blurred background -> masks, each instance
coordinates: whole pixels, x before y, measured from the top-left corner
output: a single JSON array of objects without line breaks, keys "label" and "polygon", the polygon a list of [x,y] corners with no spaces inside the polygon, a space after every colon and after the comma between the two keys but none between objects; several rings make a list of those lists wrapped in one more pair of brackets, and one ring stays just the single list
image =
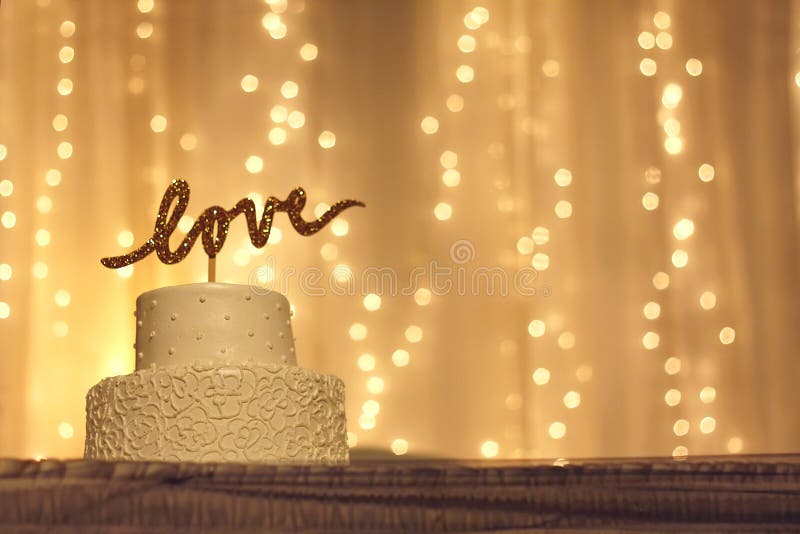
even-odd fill
[{"label": "blurred background", "polygon": [[[349,438],[355,456],[366,454],[471,458],[557,458],[796,452],[800,443],[800,401],[797,135],[800,29],[798,3],[737,1],[339,0],[136,1],[4,0],[0,11],[0,456],[77,457],[83,453],[85,393],[100,379],[133,370],[134,300],[139,293],[159,286],[205,281],[207,259],[199,246],[179,265],[163,266],[154,255],[118,272],[101,267],[98,259],[132,250],[151,237],[157,207],[171,178],[185,178],[193,189],[182,231],[209,205],[231,206],[241,198],[285,197],[298,184],[308,190],[307,220],[341,198],[360,198],[368,207],[350,209],[316,236],[300,237],[281,214],[265,250],[249,246],[243,220],[236,220],[218,262],[218,278],[234,283],[281,284],[294,306],[299,364],[345,379]],[[324,274],[313,292],[299,278],[311,268]]]}]

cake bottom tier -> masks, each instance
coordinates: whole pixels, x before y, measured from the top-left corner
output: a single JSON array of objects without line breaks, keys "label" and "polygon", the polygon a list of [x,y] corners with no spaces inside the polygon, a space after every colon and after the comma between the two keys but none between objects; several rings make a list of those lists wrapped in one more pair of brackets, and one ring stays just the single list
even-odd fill
[{"label": "cake bottom tier", "polygon": [[341,465],[349,463],[344,406],[344,384],[339,378],[298,367],[266,364],[197,363],[184,366],[156,367],[102,380],[88,391],[85,458],[103,460],[151,460],[190,462],[232,462]]}]

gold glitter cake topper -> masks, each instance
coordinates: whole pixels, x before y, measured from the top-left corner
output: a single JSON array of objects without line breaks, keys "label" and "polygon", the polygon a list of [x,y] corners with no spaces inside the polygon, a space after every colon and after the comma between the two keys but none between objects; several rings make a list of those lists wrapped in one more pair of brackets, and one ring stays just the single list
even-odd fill
[{"label": "gold glitter cake topper", "polygon": [[[241,214],[245,215],[249,236],[254,247],[261,248],[267,244],[275,213],[286,212],[293,227],[300,234],[306,236],[316,233],[347,208],[355,206],[366,206],[363,202],[348,199],[337,202],[317,219],[312,221],[305,221],[301,214],[307,200],[305,191],[301,187],[295,188],[284,201],[272,196],[266,200],[260,223],[257,223],[255,204],[250,198],[242,198],[230,211],[218,206],[211,206],[203,211],[174,252],[169,249],[169,241],[188,205],[190,190],[188,183],[180,178],[171,182],[162,199],[156,219],[153,235],[141,246],[128,254],[100,259],[103,265],[114,269],[133,264],[155,251],[159,259],[166,264],[174,264],[185,258],[201,234],[203,247],[209,259],[209,282],[215,279],[215,259],[225,242],[231,221]],[[178,202],[170,215],[170,209],[176,197]]]}]

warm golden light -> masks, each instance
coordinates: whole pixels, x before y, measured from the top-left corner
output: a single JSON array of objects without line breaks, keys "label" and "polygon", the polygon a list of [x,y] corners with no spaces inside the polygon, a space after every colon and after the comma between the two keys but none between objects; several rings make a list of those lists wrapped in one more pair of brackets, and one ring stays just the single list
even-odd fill
[{"label": "warm golden light", "polygon": [[153,132],[158,133],[164,132],[167,127],[167,120],[165,116],[158,114],[152,117],[150,122],[150,126]]},{"label": "warm golden light", "polygon": [[657,28],[663,30],[667,29],[670,25],[671,20],[670,15],[662,11],[658,11],[653,18],[653,22]]},{"label": "warm golden light", "polygon": [[646,303],[643,309],[643,313],[646,318],[650,320],[655,320],[660,316],[661,308],[659,304],[655,302],[651,301],[651,302]]},{"label": "warm golden light", "polygon": [[393,352],[392,357],[392,361],[395,366],[400,367],[404,367],[408,365],[410,360],[410,355],[408,351],[402,349],[398,349]]},{"label": "warm golden light", "polygon": [[473,81],[475,74],[474,70],[471,66],[467,65],[462,65],[457,68],[456,72],[456,76],[458,80],[462,83],[469,83]]},{"label": "warm golden light", "polygon": [[62,37],[68,38],[74,35],[76,28],[76,26],[74,22],[68,20],[61,23],[59,30]]},{"label": "warm golden light", "polygon": [[743,448],[743,442],[741,438],[737,437],[733,437],[728,440],[726,447],[729,453],[733,454],[737,454],[742,452]]},{"label": "warm golden light", "polygon": [[141,39],[147,39],[151,37],[154,31],[154,27],[152,23],[148,22],[142,22],[137,25],[136,32],[137,36]]},{"label": "warm golden light", "polygon": [[550,371],[546,368],[536,368],[532,374],[532,378],[534,383],[539,386],[546,385],[550,380]]},{"label": "warm golden light", "polygon": [[446,169],[451,169],[455,167],[458,163],[458,155],[454,152],[450,150],[446,150],[440,154],[440,165]]},{"label": "warm golden light", "polygon": [[460,36],[457,42],[457,45],[460,51],[466,53],[470,53],[474,51],[476,47],[476,41],[474,37],[470,35],[464,35]]},{"label": "warm golden light", "polygon": [[716,420],[712,417],[708,416],[701,419],[699,424],[699,428],[702,433],[707,434],[711,433],[715,430],[716,426]]},{"label": "warm golden light", "polygon": [[7,179],[3,179],[5,180],[0,181],[0,196],[4,197],[8,197],[12,195],[13,191],[13,182]]},{"label": "warm golden light", "polygon": [[127,279],[131,277],[134,271],[134,265],[132,264],[127,266],[116,269],[116,273],[120,278]]},{"label": "warm golden light", "polygon": [[701,294],[699,301],[701,307],[705,310],[709,310],[713,309],[716,305],[717,299],[716,295],[710,291],[706,291]]},{"label": "warm golden light", "polygon": [[640,47],[646,50],[652,49],[655,45],[655,36],[650,32],[646,31],[640,33],[637,39],[637,41]]},{"label": "warm golden light", "polygon": [[424,133],[429,135],[433,134],[437,132],[439,128],[439,121],[435,117],[429,116],[425,116],[422,120],[420,124],[421,128]]},{"label": "warm golden light", "polygon": [[118,233],[117,237],[117,241],[120,246],[124,248],[127,248],[132,246],[134,242],[134,237],[133,233],[129,230],[123,230]]},{"label": "warm golden light", "polygon": [[54,298],[55,304],[59,307],[66,307],[70,304],[71,296],[69,292],[65,290],[59,290],[55,292]]},{"label": "warm golden light", "polygon": [[57,114],[53,119],[52,124],[54,130],[58,132],[62,132],[66,130],[68,126],[68,119],[65,115],[61,114]]},{"label": "warm golden light", "polygon": [[449,220],[452,216],[453,210],[451,205],[445,202],[440,202],[435,206],[434,211],[434,215],[438,220],[442,221]]},{"label": "warm golden light", "polygon": [[671,155],[675,155],[681,153],[683,149],[683,142],[682,138],[678,137],[667,137],[664,143],[664,147],[667,153]]},{"label": "warm golden light", "polygon": [[353,323],[349,329],[349,336],[354,340],[359,341],[365,339],[367,335],[367,330],[366,326],[360,323]]},{"label": "warm golden light", "polygon": [[657,66],[655,61],[650,58],[645,58],[640,61],[639,68],[641,73],[646,76],[650,77],[655,75],[657,70]]},{"label": "warm golden light", "polygon": [[288,114],[287,123],[291,128],[295,129],[302,128],[305,124],[305,115],[302,111],[294,110]]},{"label": "warm golden light", "polygon": [[544,61],[541,68],[543,73],[546,77],[551,78],[558,76],[560,72],[560,65],[558,61],[551,59],[547,59],[549,60]]},{"label": "warm golden light", "polygon": [[451,168],[444,171],[442,175],[442,180],[445,186],[450,187],[455,187],[459,185],[461,180],[461,176],[459,171]]},{"label": "warm golden light", "polygon": [[671,110],[676,108],[682,99],[683,93],[682,89],[677,83],[669,83],[664,89],[662,96],[662,105],[666,108]]},{"label": "warm golden light", "polygon": [[673,228],[673,233],[674,237],[678,240],[685,240],[692,236],[694,232],[694,224],[692,220],[685,218],[683,218],[676,222]]},{"label": "warm golden light", "polygon": [[263,158],[253,155],[251,155],[246,159],[245,164],[245,168],[249,173],[254,174],[261,172],[263,169]]},{"label": "warm golden light", "polygon": [[36,261],[32,267],[32,271],[34,278],[41,280],[46,278],[48,274],[48,267],[46,263],[40,261]]},{"label": "warm golden light", "polygon": [[572,332],[566,331],[558,336],[557,342],[559,347],[563,350],[567,350],[572,349],[575,345],[576,341],[575,336]]},{"label": "warm golden light", "polygon": [[137,9],[142,13],[147,13],[151,12],[154,6],[154,0],[138,0],[137,5]]},{"label": "warm golden light", "polygon": [[687,447],[682,445],[674,447],[672,454],[673,458],[680,459],[685,459],[688,455],[689,452]]},{"label": "warm golden light", "polygon": [[316,59],[318,55],[318,47],[311,43],[304,43],[300,49],[299,53],[301,58],[305,61],[312,61]]},{"label": "warm golden light", "polygon": [[245,93],[252,93],[256,91],[259,85],[259,81],[257,77],[251,74],[246,74],[241,80],[240,85],[242,89]]},{"label": "warm golden light", "polygon": [[364,297],[363,302],[364,308],[368,311],[376,311],[380,309],[381,305],[381,297],[374,293],[370,293]]},{"label": "warm golden light", "polygon": [[[284,144],[286,142],[287,136],[286,130],[280,127],[274,127],[270,129],[268,135],[268,139],[271,144],[277,146]],[[321,140],[319,144],[322,144]]]},{"label": "warm golden light", "polygon": [[335,260],[338,256],[338,248],[335,244],[329,243],[325,243],[320,249],[320,254],[323,259],[327,261],[331,261]]},{"label": "warm golden light", "polygon": [[671,34],[667,32],[663,31],[657,34],[655,40],[658,47],[663,50],[671,49],[673,43],[673,39]]},{"label": "warm golden light", "polygon": [[393,440],[390,447],[392,451],[395,455],[405,455],[409,449],[409,445],[407,440],[400,438],[396,438],[398,439]]},{"label": "warm golden light", "polygon": [[272,107],[270,111],[270,118],[273,122],[278,123],[282,123],[286,121],[288,117],[288,110],[285,106],[277,105]]},{"label": "warm golden light", "polygon": [[681,368],[681,360],[676,357],[670,357],[665,360],[664,367],[665,372],[669,375],[674,375],[679,373]]},{"label": "warm golden light", "polygon": [[358,435],[352,432],[347,432],[347,444],[349,448],[353,448],[357,446],[358,444]]},{"label": "warm golden light", "polygon": [[715,176],[715,170],[713,166],[709,164],[705,163],[699,166],[698,172],[698,176],[701,181],[705,182],[709,182],[713,180]]},{"label": "warm golden light", "polygon": [[659,198],[657,194],[652,192],[646,192],[642,197],[642,204],[645,209],[649,211],[652,211],[658,208],[659,202]]},{"label": "warm golden light", "polygon": [[673,431],[676,436],[682,436],[686,435],[689,431],[690,427],[689,422],[685,419],[676,420],[673,426]]},{"label": "warm golden light", "polygon": [[299,87],[297,83],[293,81],[287,81],[282,84],[280,91],[283,97],[287,99],[292,99],[298,96],[299,91]]},{"label": "warm golden light", "polygon": [[52,328],[53,335],[58,338],[62,338],[67,336],[69,332],[69,327],[67,323],[63,321],[57,321],[53,323]]},{"label": "warm golden light", "polygon": [[664,399],[665,403],[671,407],[677,406],[681,401],[682,396],[680,391],[676,389],[669,389],[665,394]]},{"label": "warm golden light", "polygon": [[0,218],[0,222],[4,228],[9,229],[13,228],[16,224],[16,217],[15,213],[10,211],[5,211]]},{"label": "warm golden light", "polygon": [[11,309],[8,303],[1,301],[0,302],[0,319],[6,319],[10,317]]},{"label": "warm golden light", "polygon": [[563,219],[571,217],[573,210],[573,206],[569,201],[565,200],[559,200],[554,207],[554,211],[557,217]]},{"label": "warm golden light", "polygon": [[44,195],[37,198],[36,205],[37,210],[41,213],[49,213],[52,209],[53,204],[51,198]]},{"label": "warm golden light", "polygon": [[375,376],[368,378],[366,385],[368,392],[372,394],[381,394],[384,390],[384,381],[382,378]]},{"label": "warm golden light", "polygon": [[548,254],[539,252],[533,255],[531,263],[532,267],[538,271],[543,271],[548,269],[550,264],[550,259]]},{"label": "warm golden light", "polygon": [[190,133],[182,135],[179,141],[179,144],[182,149],[186,151],[191,151],[195,149],[197,145],[197,137]]},{"label": "warm golden light", "polygon": [[336,137],[334,133],[326,130],[321,133],[318,139],[319,144],[322,148],[327,149],[332,148],[336,143]]},{"label": "warm golden light", "polygon": [[405,331],[405,338],[411,343],[417,343],[421,341],[423,336],[423,332],[421,328],[415,325],[410,325]]},{"label": "warm golden light", "polygon": [[374,416],[364,413],[359,416],[358,421],[359,425],[362,429],[367,430],[374,429],[376,425],[376,420]]},{"label": "warm golden light", "polygon": [[703,70],[703,66],[702,62],[698,59],[694,58],[690,58],[686,63],[685,67],[688,74],[692,76],[700,76]]},{"label": "warm golden light", "polygon": [[716,398],[716,389],[711,386],[706,386],[701,389],[699,395],[699,399],[700,397],[701,402],[708,404],[713,402]]},{"label": "warm golden light", "polygon": [[581,396],[579,392],[573,391],[568,391],[563,398],[563,402],[566,408],[571,409],[575,409],[580,405],[581,401]]},{"label": "warm golden light", "polygon": [[584,383],[588,382],[592,379],[593,373],[593,368],[588,365],[580,365],[576,370],[575,374],[576,378],[579,382]]},{"label": "warm golden light", "polygon": [[671,257],[672,264],[677,268],[684,268],[688,263],[688,253],[684,250],[680,249],[676,249],[673,253]]},{"label": "warm golden light", "polygon": [[59,80],[57,86],[57,90],[60,95],[66,96],[72,93],[74,86],[73,81],[68,78],[63,78]]},{"label": "warm golden light", "polygon": [[58,56],[60,62],[65,64],[70,63],[74,59],[75,53],[74,49],[69,46],[63,46],[59,51]]},{"label": "warm golden light", "polygon": [[522,396],[516,393],[512,393],[507,395],[505,400],[505,404],[506,408],[510,410],[515,411],[520,409],[522,405]]},{"label": "warm golden light", "polygon": [[72,144],[66,141],[64,141],[59,143],[56,150],[57,154],[60,159],[70,159],[73,153],[73,148]]},{"label": "warm golden light", "polygon": [[415,291],[414,296],[414,300],[417,305],[422,306],[426,306],[430,304],[432,298],[432,294],[430,290],[426,288],[420,288]]},{"label": "warm golden light", "polygon": [[447,97],[446,104],[447,108],[452,112],[459,112],[463,110],[464,106],[464,99],[461,95],[457,94],[452,94]]},{"label": "warm golden light", "polygon": [[658,347],[660,342],[660,337],[656,332],[648,331],[643,335],[642,340],[642,344],[644,348],[648,350],[652,350]]},{"label": "warm golden light", "polygon": [[534,240],[528,236],[524,236],[519,238],[516,245],[517,251],[521,254],[531,254],[534,249]]},{"label": "warm golden light", "polygon": [[499,452],[499,445],[496,441],[488,440],[483,442],[480,448],[481,454],[486,458],[493,458],[497,456]]},{"label": "warm golden light", "polygon": [[569,186],[572,182],[572,173],[568,169],[560,168],[554,173],[554,180],[557,185],[561,187]]},{"label": "warm golden light", "polygon": [[735,330],[731,327],[726,326],[721,329],[719,334],[719,338],[722,344],[727,345],[732,344],[735,339]]},{"label": "warm golden light", "polygon": [[655,289],[660,290],[664,290],[668,288],[670,281],[669,275],[664,272],[657,272],[653,277],[652,282]]},{"label": "warm golden light", "polygon": [[562,439],[566,434],[567,429],[565,423],[558,421],[554,421],[556,422],[551,423],[548,429],[549,436],[553,439]]},{"label": "warm golden light", "polygon": [[61,422],[58,426],[58,432],[59,436],[63,439],[70,439],[74,437],[74,430],[71,424],[67,422]]},{"label": "warm golden light", "polygon": [[362,408],[362,412],[369,415],[373,416],[377,416],[380,412],[380,403],[373,399],[369,399],[363,403]]},{"label": "warm golden light", "polygon": [[549,231],[546,227],[538,226],[534,228],[531,236],[533,240],[536,245],[542,245],[546,244],[549,240]]},{"label": "warm golden light", "polygon": [[530,322],[528,326],[528,331],[530,336],[536,338],[541,337],[545,334],[546,328],[545,324],[542,320],[535,319]]},{"label": "warm golden light", "polygon": [[0,264],[0,280],[7,281],[11,279],[13,271],[11,266],[7,264],[3,263],[4,264]]}]

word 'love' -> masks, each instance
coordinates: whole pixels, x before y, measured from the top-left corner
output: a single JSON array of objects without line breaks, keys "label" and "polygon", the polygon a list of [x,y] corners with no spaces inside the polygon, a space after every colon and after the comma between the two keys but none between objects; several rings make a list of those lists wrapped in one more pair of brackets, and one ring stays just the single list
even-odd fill
[{"label": "word 'love'", "polygon": [[[240,199],[233,208],[228,210],[218,206],[212,206],[203,211],[174,252],[169,249],[169,241],[188,205],[191,190],[185,180],[173,180],[162,198],[152,237],[140,247],[126,255],[104,258],[100,261],[106,267],[115,269],[135,263],[155,251],[160,261],[166,264],[174,264],[184,259],[202,233],[203,248],[211,260],[221,251],[226,239],[230,222],[241,214],[245,215],[249,236],[254,247],[261,248],[267,244],[275,213],[286,212],[293,227],[300,234],[306,236],[316,233],[341,212],[352,206],[366,206],[362,202],[355,200],[343,200],[334,204],[316,220],[306,221],[300,216],[307,200],[305,191],[300,187],[293,189],[285,201],[271,196],[266,201],[260,223],[257,223],[255,204],[250,198]],[[177,204],[170,215],[169,210],[177,197]]]}]

